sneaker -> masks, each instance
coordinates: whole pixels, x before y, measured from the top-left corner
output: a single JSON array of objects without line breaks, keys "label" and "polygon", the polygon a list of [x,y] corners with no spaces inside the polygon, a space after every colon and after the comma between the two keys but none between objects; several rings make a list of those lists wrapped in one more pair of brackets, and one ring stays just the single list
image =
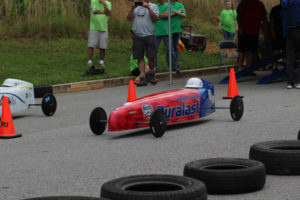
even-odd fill
[{"label": "sneaker", "polygon": [[87,63],[88,68],[89,67],[92,67],[93,65],[93,63],[90,59]]},{"label": "sneaker", "polygon": [[153,85],[157,83],[155,76],[155,73],[154,72],[150,72],[150,81],[152,85],[153,83]]},{"label": "sneaker", "polygon": [[134,81],[135,85],[136,84],[140,82],[140,77],[136,77],[136,79]]},{"label": "sneaker", "polygon": [[136,84],[138,87],[143,86],[147,86],[147,83],[145,78],[143,77],[141,77],[139,82]]},{"label": "sneaker", "polygon": [[294,88],[293,87],[293,84],[292,83],[288,83],[287,87],[285,88],[290,89]]},{"label": "sneaker", "polygon": [[300,89],[300,83],[297,83],[295,86],[295,88]]}]

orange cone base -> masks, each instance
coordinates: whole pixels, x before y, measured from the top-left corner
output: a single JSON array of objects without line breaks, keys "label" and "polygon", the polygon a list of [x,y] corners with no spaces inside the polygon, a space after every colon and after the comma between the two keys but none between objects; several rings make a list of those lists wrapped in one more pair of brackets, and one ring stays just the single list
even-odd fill
[{"label": "orange cone base", "polygon": [[[233,99],[233,97],[223,97],[223,99]],[[245,96],[241,96],[237,95],[241,98],[243,98]]]},{"label": "orange cone base", "polygon": [[10,139],[19,137],[23,136],[20,134],[16,134],[18,135],[6,136],[0,136],[0,139]]}]

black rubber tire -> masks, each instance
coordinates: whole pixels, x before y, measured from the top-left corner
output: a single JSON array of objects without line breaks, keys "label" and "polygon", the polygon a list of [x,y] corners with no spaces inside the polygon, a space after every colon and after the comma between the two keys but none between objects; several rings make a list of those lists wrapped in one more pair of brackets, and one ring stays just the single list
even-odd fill
[{"label": "black rubber tire", "polygon": [[100,107],[96,107],[92,112],[89,119],[90,128],[95,135],[99,135],[104,134],[102,133],[106,130],[107,124],[107,117],[106,113],[104,109]]},{"label": "black rubber tire", "polygon": [[230,113],[233,120],[238,121],[242,118],[244,111],[244,106],[242,98],[239,96],[234,96],[232,100],[231,99],[230,108]]},{"label": "black rubber tire", "polygon": [[45,96],[45,94],[53,94],[53,87],[51,86],[34,86],[34,97],[37,98],[41,98]]},{"label": "black rubber tire", "polygon": [[184,168],[184,176],[191,177],[199,180],[204,182],[207,188],[207,192],[210,194],[234,194],[251,192],[259,190],[263,188],[265,183],[266,177],[265,169],[264,165],[260,162],[252,160],[245,159],[229,158],[213,158],[209,159],[206,159],[194,161],[186,164]]},{"label": "black rubber tire", "polygon": [[268,141],[254,144],[250,147],[249,158],[255,160],[262,162],[265,165],[267,174],[282,175],[300,175],[300,141],[296,140],[280,140],[278,141]]},{"label": "black rubber tire", "polygon": [[41,106],[42,108],[43,113],[47,116],[53,116],[56,111],[57,106],[57,102],[55,96],[49,93],[47,94],[45,94],[42,100]]},{"label": "black rubber tire", "polygon": [[166,130],[167,126],[167,122],[164,111],[160,109],[156,109],[151,115],[150,122],[150,128],[152,133],[154,137],[158,137],[156,138],[162,137]]},{"label": "black rubber tire", "polygon": [[48,197],[39,197],[27,199],[23,199],[26,200],[100,200],[99,198],[93,197],[77,196],[50,196]]},{"label": "black rubber tire", "polygon": [[101,192],[101,198],[105,198],[113,200],[168,200],[166,199],[175,200],[207,200],[207,194],[205,185],[200,181],[187,177],[171,175],[139,175],[137,176],[132,176],[115,179],[107,182],[102,185]]},{"label": "black rubber tire", "polygon": [[299,128],[297,139],[300,140],[300,130]]}]

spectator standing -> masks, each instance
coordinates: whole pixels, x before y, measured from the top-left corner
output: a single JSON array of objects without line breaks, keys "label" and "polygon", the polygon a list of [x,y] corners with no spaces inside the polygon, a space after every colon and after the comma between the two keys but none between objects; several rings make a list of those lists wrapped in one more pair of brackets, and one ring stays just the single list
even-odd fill
[{"label": "spectator standing", "polygon": [[90,28],[88,42],[88,64],[89,66],[93,65],[92,56],[93,58],[94,48],[100,47],[100,59],[99,63],[101,67],[105,68],[104,61],[105,53],[108,43],[108,18],[111,14],[111,4],[109,1],[105,0],[91,0],[90,22]]},{"label": "spectator standing", "polygon": [[171,0],[171,5],[172,15],[171,22],[172,38],[173,42],[172,43],[175,54],[175,58],[172,64],[173,64],[173,70],[175,70],[178,75],[180,72],[178,61],[178,43],[181,36],[182,30],[182,18],[185,18],[186,16],[186,11],[183,5],[184,4],[179,3],[178,0]]},{"label": "spectator standing", "polygon": [[[169,35],[168,16],[168,3],[164,0],[158,0],[158,4],[157,5],[159,12],[159,18],[155,23],[155,43],[156,47],[155,62],[155,68],[157,69],[159,68],[157,62],[157,56],[159,48],[161,42],[162,40],[166,48],[166,59],[169,66]],[[177,58],[175,58],[175,53],[173,47],[173,45],[171,45],[171,51],[172,61],[173,65],[172,66],[173,70],[176,70],[177,67],[175,66],[173,61]]]},{"label": "spectator standing", "polygon": [[219,20],[220,20],[218,30],[219,28],[219,32],[223,32],[224,40],[233,40],[238,27],[237,24],[237,14],[235,10],[233,8],[232,2],[230,1],[226,1],[226,9],[222,10]]},{"label": "spectator standing", "polygon": [[238,62],[239,70],[242,70],[242,66],[244,61],[245,54],[247,53],[247,68],[253,65],[254,54],[257,53],[258,45],[258,37],[261,24],[262,22],[264,25],[264,35],[266,39],[268,27],[267,22],[267,13],[263,3],[258,0],[242,0],[239,4],[237,11],[238,33]]},{"label": "spectator standing", "polygon": [[281,14],[282,18],[283,32],[283,36],[286,37],[286,42],[287,76],[288,81],[287,88],[290,89],[294,87],[300,90],[300,69],[299,65],[300,53],[300,0],[282,0],[282,12]]},{"label": "spectator standing", "polygon": [[133,33],[132,39],[133,37],[133,44],[132,48],[133,52],[133,58],[138,60],[138,64],[140,72],[140,81],[136,86],[146,86],[147,84],[145,76],[145,71],[144,52],[146,48],[146,57],[148,58],[148,62],[150,69],[150,81],[152,84],[156,84],[155,73],[154,64],[155,66],[155,39],[154,32],[155,26],[154,22],[158,19],[159,13],[157,6],[154,4],[150,3],[150,0],[142,0],[142,5],[137,5],[134,3],[132,3],[131,9],[127,15],[127,19],[130,21],[133,20],[131,32]]}]

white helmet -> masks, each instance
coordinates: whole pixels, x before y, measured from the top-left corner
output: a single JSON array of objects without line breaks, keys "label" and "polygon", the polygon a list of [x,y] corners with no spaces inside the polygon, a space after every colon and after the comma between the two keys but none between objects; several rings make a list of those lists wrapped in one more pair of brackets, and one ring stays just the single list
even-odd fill
[{"label": "white helmet", "polygon": [[21,85],[30,85],[31,87],[31,83],[26,82],[21,80],[8,78],[9,79],[7,79],[3,82],[2,86],[13,87]]},{"label": "white helmet", "polygon": [[199,78],[190,78],[186,83],[185,88],[201,88],[203,87],[203,83],[201,79]]}]

